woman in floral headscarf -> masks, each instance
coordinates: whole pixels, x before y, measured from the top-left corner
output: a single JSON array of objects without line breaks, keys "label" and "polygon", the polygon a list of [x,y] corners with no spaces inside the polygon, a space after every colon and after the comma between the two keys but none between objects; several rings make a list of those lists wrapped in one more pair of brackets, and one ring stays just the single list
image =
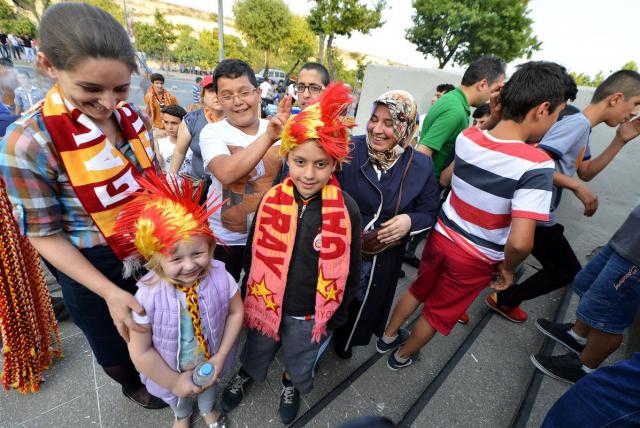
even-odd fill
[{"label": "woman in floral headscarf", "polygon": [[[337,354],[343,358],[350,358],[352,346],[363,346],[368,344],[373,334],[381,338],[390,311],[401,270],[404,245],[409,236],[426,230],[435,223],[438,210],[438,187],[433,173],[431,159],[413,149],[417,133],[417,106],[412,96],[405,91],[393,90],[383,94],[374,102],[371,116],[368,122],[366,135],[353,137],[350,163],[345,165],[338,176],[342,188],[356,200],[362,214],[363,235],[374,229],[378,230],[377,238],[364,238],[375,248],[367,254],[363,254],[362,271],[358,293],[348,309],[349,317],[347,324],[334,332],[334,347]],[[367,246],[363,245],[363,253]]]}]

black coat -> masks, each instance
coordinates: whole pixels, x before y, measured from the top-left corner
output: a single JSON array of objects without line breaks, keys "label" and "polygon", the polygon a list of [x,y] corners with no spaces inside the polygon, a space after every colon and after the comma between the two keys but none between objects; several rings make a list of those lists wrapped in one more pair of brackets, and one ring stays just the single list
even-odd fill
[{"label": "black coat", "polygon": [[[377,227],[394,216],[402,176],[413,148],[408,148],[390,169],[383,173],[379,179],[368,155],[365,136],[352,137],[353,146],[350,163],[344,165],[342,170],[337,175],[343,190],[351,195],[358,205],[362,218],[363,229],[368,230]],[[410,236],[406,235],[402,244],[373,257],[371,269],[368,274],[364,271],[362,277],[369,280],[361,282],[360,287],[364,298],[362,302],[355,301],[350,307],[349,321],[339,336],[345,337],[346,341],[340,340],[346,347],[365,345],[369,343],[372,334],[382,336],[393,301],[402,264],[405,245]],[[435,224],[439,208],[438,186],[434,175],[431,158],[419,152],[415,152],[404,182],[402,197],[398,214],[407,214],[411,219],[410,235],[424,231]]]}]

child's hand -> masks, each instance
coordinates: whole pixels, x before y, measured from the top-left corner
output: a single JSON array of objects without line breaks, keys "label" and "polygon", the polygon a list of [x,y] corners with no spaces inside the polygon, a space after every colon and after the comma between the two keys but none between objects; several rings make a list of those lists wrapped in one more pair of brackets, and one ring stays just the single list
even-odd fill
[{"label": "child's hand", "polygon": [[597,195],[593,192],[585,185],[581,184],[581,185],[574,189],[573,191],[577,198],[583,203],[584,207],[584,216],[591,217],[595,213],[598,207],[598,199]]},{"label": "child's hand", "polygon": [[280,137],[285,124],[287,120],[291,114],[292,98],[291,96],[286,96],[279,102],[278,109],[278,113],[269,120],[269,124],[266,131],[271,141],[275,142]]},{"label": "child's hand", "polygon": [[510,271],[505,268],[504,262],[500,262],[496,267],[496,271],[494,279],[491,281],[490,286],[492,288],[499,291],[504,290],[508,288],[512,285],[514,273]]},{"label": "child's hand", "polygon": [[384,244],[396,241],[404,237],[409,233],[411,226],[411,218],[406,214],[400,214],[381,224],[382,228],[378,233],[378,240]]},{"label": "child's hand", "polygon": [[215,372],[213,377],[208,383],[203,386],[203,389],[207,389],[217,381],[224,368],[225,360],[221,354],[216,354],[208,360],[215,368]]},{"label": "child's hand", "polygon": [[197,387],[192,381],[193,370],[188,370],[180,374],[178,379],[174,385],[172,391],[176,396],[181,397],[187,397],[195,394],[199,394],[204,389]]},{"label": "child's hand", "polygon": [[640,135],[640,117],[637,118],[622,124],[618,127],[616,134],[622,141],[624,143],[626,143]]}]

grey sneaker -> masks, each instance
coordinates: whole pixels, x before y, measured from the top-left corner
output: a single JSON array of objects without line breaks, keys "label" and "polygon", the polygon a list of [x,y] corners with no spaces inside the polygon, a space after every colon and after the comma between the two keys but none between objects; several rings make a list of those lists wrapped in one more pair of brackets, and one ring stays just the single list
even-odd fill
[{"label": "grey sneaker", "polygon": [[388,344],[383,341],[382,338],[379,338],[376,343],[376,348],[377,352],[383,354],[391,350],[396,348],[404,343],[408,338],[410,334],[409,330],[402,328],[398,329],[398,335],[392,343]]},{"label": "grey sneaker", "polygon": [[536,327],[544,334],[550,338],[564,346],[568,349],[577,354],[580,354],[583,350],[585,346],[576,341],[569,333],[569,331],[574,325],[570,323],[566,324],[555,323],[545,319],[538,319],[535,323]]},{"label": "grey sneaker", "polygon": [[572,384],[587,374],[582,368],[582,363],[579,358],[575,353],[568,353],[564,355],[548,356],[539,354],[533,355],[530,358],[535,367],[537,368],[545,374],[555,379]]}]

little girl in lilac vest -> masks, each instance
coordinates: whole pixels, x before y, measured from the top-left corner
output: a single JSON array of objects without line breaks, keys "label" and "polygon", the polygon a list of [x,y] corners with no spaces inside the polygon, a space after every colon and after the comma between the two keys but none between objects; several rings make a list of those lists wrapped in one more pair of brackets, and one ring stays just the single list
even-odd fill
[{"label": "little girl in lilac vest", "polygon": [[[209,228],[207,219],[221,204],[216,205],[208,211],[198,204],[199,195],[193,193],[189,182],[178,183],[161,176],[150,175],[137,179],[142,188],[135,200],[125,207],[119,216],[115,226],[117,238],[130,249],[124,274],[130,274],[135,263],[141,263],[150,271],[137,282],[139,288],[135,296],[144,310],[139,313],[132,311],[134,321],[144,328],[145,332],[130,330],[129,352],[149,393],[159,397],[170,405],[175,415],[174,428],[188,428],[194,402],[197,401],[199,409],[208,427],[225,427],[225,419],[221,413],[214,409],[217,379],[225,367],[229,368],[233,361],[236,340],[241,328],[243,319],[243,305],[236,282],[226,270],[223,263],[212,259],[215,246],[215,237]],[[193,370],[198,364],[207,360],[214,366],[215,376],[203,387],[196,386],[192,381]]]}]

